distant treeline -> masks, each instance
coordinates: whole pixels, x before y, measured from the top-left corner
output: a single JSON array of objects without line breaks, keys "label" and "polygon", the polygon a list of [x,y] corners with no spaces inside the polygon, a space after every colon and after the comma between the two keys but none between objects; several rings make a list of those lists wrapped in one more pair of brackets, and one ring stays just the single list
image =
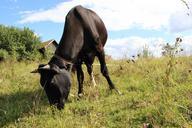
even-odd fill
[{"label": "distant treeline", "polygon": [[37,50],[41,42],[40,37],[36,36],[36,35],[33,31],[28,28],[20,28],[9,26],[0,25],[0,60],[4,60],[8,58],[13,58],[19,60],[32,60],[37,57],[39,56],[39,54]]}]

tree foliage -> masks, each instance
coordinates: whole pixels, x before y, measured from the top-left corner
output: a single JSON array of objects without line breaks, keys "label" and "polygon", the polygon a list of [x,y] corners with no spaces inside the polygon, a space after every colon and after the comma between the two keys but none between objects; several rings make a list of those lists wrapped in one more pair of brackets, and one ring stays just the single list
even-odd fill
[{"label": "tree foliage", "polygon": [[8,52],[5,50],[4,49],[0,49],[0,61],[2,61],[8,58]]},{"label": "tree foliage", "polygon": [[5,25],[0,25],[0,49],[7,51],[10,56],[14,57],[19,60],[26,59],[32,59],[37,53],[37,49],[40,43],[40,38],[35,35],[33,31],[26,27],[22,29],[14,27],[4,26]]}]

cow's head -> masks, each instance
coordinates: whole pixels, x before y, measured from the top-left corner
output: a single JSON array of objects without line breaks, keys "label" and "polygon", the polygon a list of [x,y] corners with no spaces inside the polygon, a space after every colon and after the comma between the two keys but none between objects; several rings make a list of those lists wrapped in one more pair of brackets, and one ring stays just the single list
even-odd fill
[{"label": "cow's head", "polygon": [[66,100],[67,100],[70,89],[71,83],[70,78],[70,74],[65,69],[61,69],[56,65],[52,64],[54,65],[44,64],[40,64],[38,68],[31,72],[32,73],[39,73],[41,76],[40,81],[41,85],[44,89],[46,93],[49,100],[49,103],[52,105],[56,105],[58,109],[62,109],[64,107],[65,101]]}]

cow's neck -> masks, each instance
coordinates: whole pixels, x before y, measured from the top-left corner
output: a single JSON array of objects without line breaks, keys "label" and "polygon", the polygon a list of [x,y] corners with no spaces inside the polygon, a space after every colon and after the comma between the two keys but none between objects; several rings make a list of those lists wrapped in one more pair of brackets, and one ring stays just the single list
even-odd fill
[{"label": "cow's neck", "polygon": [[[60,48],[56,48],[58,49],[55,53],[56,55],[70,62],[72,62],[74,59],[72,51],[68,50],[70,49],[65,49],[61,47]],[[61,48],[62,50],[63,51],[60,50]]]},{"label": "cow's neck", "polygon": [[73,12],[70,12],[66,18],[64,30],[61,40],[60,39],[59,45],[55,53],[57,55],[63,58],[68,61],[73,62],[74,62],[79,53],[83,46],[83,43],[84,39],[83,40],[84,35],[84,31],[81,23],[78,18],[77,18]]},{"label": "cow's neck", "polygon": [[57,55],[64,58],[64,59],[72,62],[76,60],[75,59],[82,48],[83,46],[83,30],[81,28],[77,28],[73,30],[72,27],[70,30],[64,31],[64,33],[61,39],[58,47],[55,53]]}]

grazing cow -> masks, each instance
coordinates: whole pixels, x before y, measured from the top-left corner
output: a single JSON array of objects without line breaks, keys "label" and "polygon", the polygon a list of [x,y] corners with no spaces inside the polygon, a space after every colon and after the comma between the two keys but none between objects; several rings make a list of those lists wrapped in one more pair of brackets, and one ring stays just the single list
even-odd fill
[{"label": "grazing cow", "polygon": [[51,67],[51,65],[56,65],[61,69],[65,70],[70,71],[73,64],[76,67],[78,83],[79,87],[78,91],[78,95],[81,96],[83,92],[83,88],[84,74],[82,68],[82,64],[83,62],[87,66],[88,72],[92,77],[92,65],[96,56],[98,57],[101,67],[101,71],[103,75],[106,79],[109,85],[110,90],[111,89],[115,89],[118,93],[120,93],[116,88],[110,78],[106,64],[105,60],[104,47],[105,44],[107,39],[107,32],[104,24],[97,14],[91,10],[83,7],[79,5],[71,9],[67,15],[65,21],[64,31],[58,47],[57,48],[54,55],[49,62],[45,67]]},{"label": "grazing cow", "polygon": [[58,109],[62,109],[64,106],[65,101],[67,100],[70,89],[71,84],[70,77],[70,73],[64,69],[60,69],[57,65],[52,64],[50,68],[50,65],[46,65],[40,64],[42,65],[39,65],[38,69],[35,70],[30,73],[40,73],[41,76],[40,81],[41,85],[44,89],[48,98],[50,104],[52,105],[56,105]]}]

